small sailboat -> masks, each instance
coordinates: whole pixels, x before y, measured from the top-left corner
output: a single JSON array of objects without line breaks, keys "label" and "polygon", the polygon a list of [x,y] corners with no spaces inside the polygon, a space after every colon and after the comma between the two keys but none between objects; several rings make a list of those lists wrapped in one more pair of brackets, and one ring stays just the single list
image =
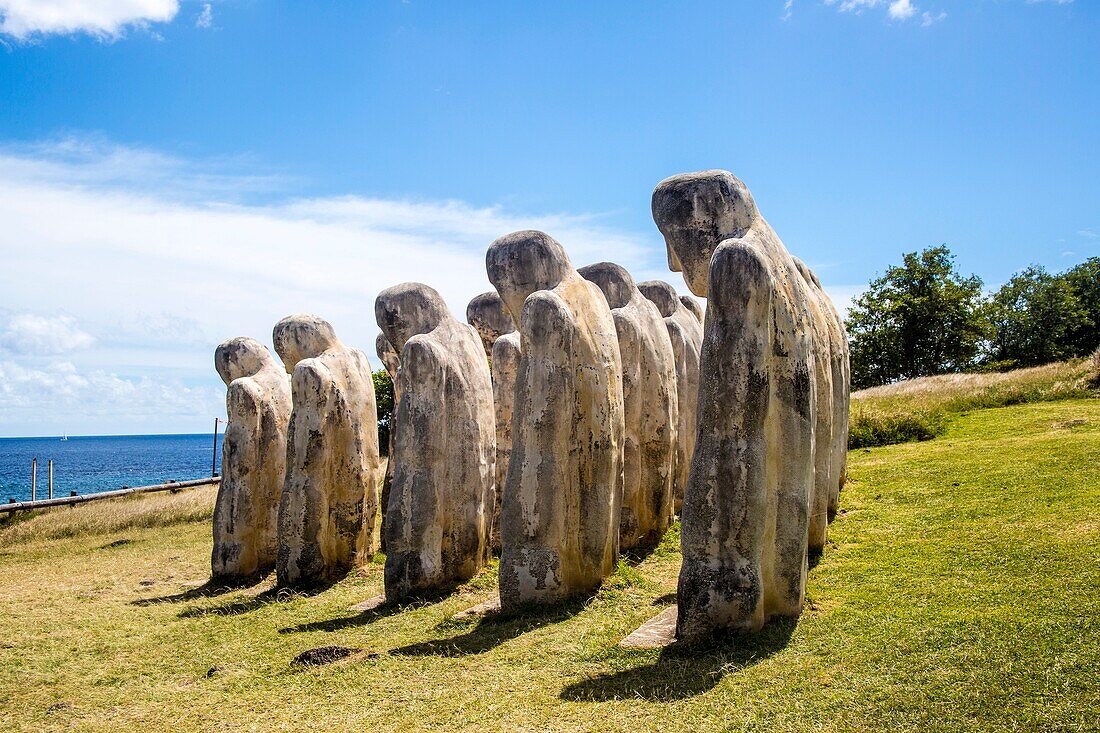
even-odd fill
[{"label": "small sailboat", "polygon": [[64,442],[68,441],[68,437],[67,434],[63,434],[63,436],[59,439],[63,442]]}]

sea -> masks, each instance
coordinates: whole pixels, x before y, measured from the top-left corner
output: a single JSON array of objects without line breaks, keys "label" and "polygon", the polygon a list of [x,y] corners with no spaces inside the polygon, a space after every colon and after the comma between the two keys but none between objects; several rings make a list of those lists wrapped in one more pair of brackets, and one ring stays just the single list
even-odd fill
[{"label": "sea", "polygon": [[169,480],[181,481],[211,476],[212,465],[220,472],[221,434],[216,441],[211,433],[200,434],[112,436],[81,436],[22,438],[0,438],[0,502],[31,500],[32,459],[38,458],[37,499],[46,498],[48,489],[48,461],[52,459],[54,468],[54,496],[68,496],[72,490],[84,494],[162,483]]}]

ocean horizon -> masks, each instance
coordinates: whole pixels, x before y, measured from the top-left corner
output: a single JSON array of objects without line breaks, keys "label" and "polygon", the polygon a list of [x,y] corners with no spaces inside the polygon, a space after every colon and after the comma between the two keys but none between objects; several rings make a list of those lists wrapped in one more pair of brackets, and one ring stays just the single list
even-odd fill
[{"label": "ocean horizon", "polygon": [[222,434],[218,434],[216,447],[212,433],[185,433],[179,434],[53,436],[0,438],[0,502],[31,500],[32,460],[38,458],[37,499],[45,499],[48,492],[48,460],[54,463],[54,496],[68,496],[72,490],[84,495],[122,488],[201,478],[211,475],[212,467],[220,471]]}]

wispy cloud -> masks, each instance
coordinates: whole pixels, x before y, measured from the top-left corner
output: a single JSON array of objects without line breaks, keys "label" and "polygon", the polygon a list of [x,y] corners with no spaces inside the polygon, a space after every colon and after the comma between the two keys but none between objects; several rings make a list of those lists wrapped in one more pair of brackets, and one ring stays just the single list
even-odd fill
[{"label": "wispy cloud", "polygon": [[55,355],[90,347],[95,343],[95,339],[79,327],[75,318],[67,315],[46,316],[30,313],[14,314],[6,319],[6,323],[0,323],[0,353],[5,352],[20,355]]},{"label": "wispy cloud", "polygon": [[213,11],[211,3],[204,3],[200,12],[196,18],[195,25],[198,28],[202,28],[204,29],[211,28],[213,24]]},{"label": "wispy cloud", "polygon": [[1093,229],[1086,228],[1084,229],[1078,230],[1077,234],[1082,237],[1090,239],[1095,239],[1100,238],[1100,234],[1099,234]]},{"label": "wispy cloud", "polygon": [[152,24],[172,21],[179,9],[178,0],[0,0],[0,33],[19,41],[55,34],[64,35],[83,33],[106,40],[119,38],[128,27],[146,28]]}]

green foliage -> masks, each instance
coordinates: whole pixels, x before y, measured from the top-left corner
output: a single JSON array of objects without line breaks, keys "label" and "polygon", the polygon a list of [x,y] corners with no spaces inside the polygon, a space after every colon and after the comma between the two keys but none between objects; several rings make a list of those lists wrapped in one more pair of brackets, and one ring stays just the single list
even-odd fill
[{"label": "green foliage", "polygon": [[851,347],[851,385],[857,389],[907,379],[966,370],[975,363],[982,342],[990,331],[982,294],[982,281],[975,276],[963,277],[954,267],[953,256],[945,245],[903,255],[903,265],[891,267],[855,301],[846,321]]},{"label": "green foliage", "polygon": [[390,428],[395,406],[393,385],[392,380],[388,372],[383,369],[373,372],[373,382],[377,406],[379,450],[382,455],[388,455]]},{"label": "green foliage", "polygon": [[990,312],[994,335],[989,350],[989,360],[1012,367],[1035,366],[1080,355],[1073,340],[1087,338],[1089,322],[1088,316],[1068,278],[1049,274],[1041,266],[1033,266],[1016,275],[993,296],[990,306]]},{"label": "green foliage", "polygon": [[1082,314],[1081,320],[1071,329],[1069,340],[1073,347],[1073,356],[1086,356],[1100,349],[1100,257],[1092,257],[1062,275],[1072,291]]},{"label": "green foliage", "polygon": [[857,406],[853,411],[850,421],[848,445],[851,449],[929,440],[941,435],[946,431],[948,422],[947,416],[943,410],[916,410],[911,412],[889,413],[882,413],[869,410],[860,410]]}]

